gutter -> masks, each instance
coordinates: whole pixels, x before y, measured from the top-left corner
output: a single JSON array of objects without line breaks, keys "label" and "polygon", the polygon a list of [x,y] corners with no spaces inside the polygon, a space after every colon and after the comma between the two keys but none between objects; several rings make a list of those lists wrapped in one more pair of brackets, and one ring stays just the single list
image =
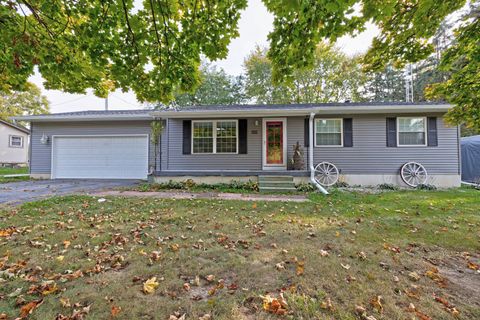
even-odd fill
[{"label": "gutter", "polygon": [[383,113],[387,114],[392,113],[404,114],[431,113],[441,113],[446,112],[450,109],[451,105],[444,104],[440,105],[430,105],[391,105],[371,106],[367,105],[363,106],[347,106],[323,107],[295,108],[273,109],[235,109],[213,110],[203,109],[184,111],[152,111],[150,115],[167,118],[202,118],[214,116],[217,117],[254,117],[277,116],[303,116],[313,111],[317,113],[321,113],[325,115],[352,114],[376,114]]},{"label": "gutter", "polygon": [[329,195],[328,191],[315,180],[315,171],[313,163],[314,159],[314,154],[313,156],[314,148],[314,120],[315,114],[313,111],[311,114],[310,112],[309,125],[309,157],[310,179],[311,183],[316,186],[319,191],[326,195]]}]

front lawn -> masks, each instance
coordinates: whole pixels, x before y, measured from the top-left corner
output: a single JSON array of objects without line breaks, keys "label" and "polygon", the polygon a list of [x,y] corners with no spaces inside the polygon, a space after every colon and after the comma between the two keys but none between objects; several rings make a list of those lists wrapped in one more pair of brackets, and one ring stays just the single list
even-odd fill
[{"label": "front lawn", "polygon": [[480,191],[462,188],[454,191],[402,191],[367,194],[336,191],[331,196],[313,195],[310,203],[298,203],[147,199],[114,197],[105,199],[82,196],[55,198],[0,212],[0,319],[12,319],[22,314],[32,319],[177,319],[186,319],[480,319],[480,200]]},{"label": "front lawn", "polygon": [[15,177],[3,177],[4,175],[23,174],[27,174],[29,173],[29,169],[28,167],[14,168],[0,167],[0,184],[3,183],[20,181],[29,180],[29,176]]}]

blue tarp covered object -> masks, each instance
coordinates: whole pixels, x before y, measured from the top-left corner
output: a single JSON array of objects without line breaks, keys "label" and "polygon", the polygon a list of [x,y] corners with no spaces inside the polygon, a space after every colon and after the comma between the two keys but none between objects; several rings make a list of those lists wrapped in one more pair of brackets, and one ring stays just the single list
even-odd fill
[{"label": "blue tarp covered object", "polygon": [[462,171],[462,181],[476,183],[480,183],[480,135],[474,136],[461,138],[461,149]]}]

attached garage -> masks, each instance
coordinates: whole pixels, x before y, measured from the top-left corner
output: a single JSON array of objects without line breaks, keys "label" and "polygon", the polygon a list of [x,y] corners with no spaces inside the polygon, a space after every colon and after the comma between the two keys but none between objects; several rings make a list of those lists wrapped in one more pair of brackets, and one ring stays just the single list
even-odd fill
[{"label": "attached garage", "polygon": [[88,136],[77,135],[73,136],[52,136],[52,150],[51,175],[53,179],[69,178],[73,179],[77,178],[94,179],[146,179],[148,172],[149,140],[148,135],[110,135]]}]

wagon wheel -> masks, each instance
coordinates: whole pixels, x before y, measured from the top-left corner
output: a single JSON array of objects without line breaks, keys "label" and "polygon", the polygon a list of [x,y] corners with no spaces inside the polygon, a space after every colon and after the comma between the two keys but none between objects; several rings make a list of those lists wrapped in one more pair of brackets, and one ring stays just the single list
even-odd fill
[{"label": "wagon wheel", "polygon": [[406,162],[401,168],[401,176],[403,181],[409,186],[413,187],[417,187],[418,185],[425,184],[427,180],[428,176],[427,172],[423,165],[419,163],[415,162]]},{"label": "wagon wheel", "polygon": [[334,164],[327,162],[322,162],[318,164],[317,164],[315,168],[315,179],[320,185],[325,186],[330,186],[335,184],[338,180],[339,176],[339,172],[337,168]]}]

